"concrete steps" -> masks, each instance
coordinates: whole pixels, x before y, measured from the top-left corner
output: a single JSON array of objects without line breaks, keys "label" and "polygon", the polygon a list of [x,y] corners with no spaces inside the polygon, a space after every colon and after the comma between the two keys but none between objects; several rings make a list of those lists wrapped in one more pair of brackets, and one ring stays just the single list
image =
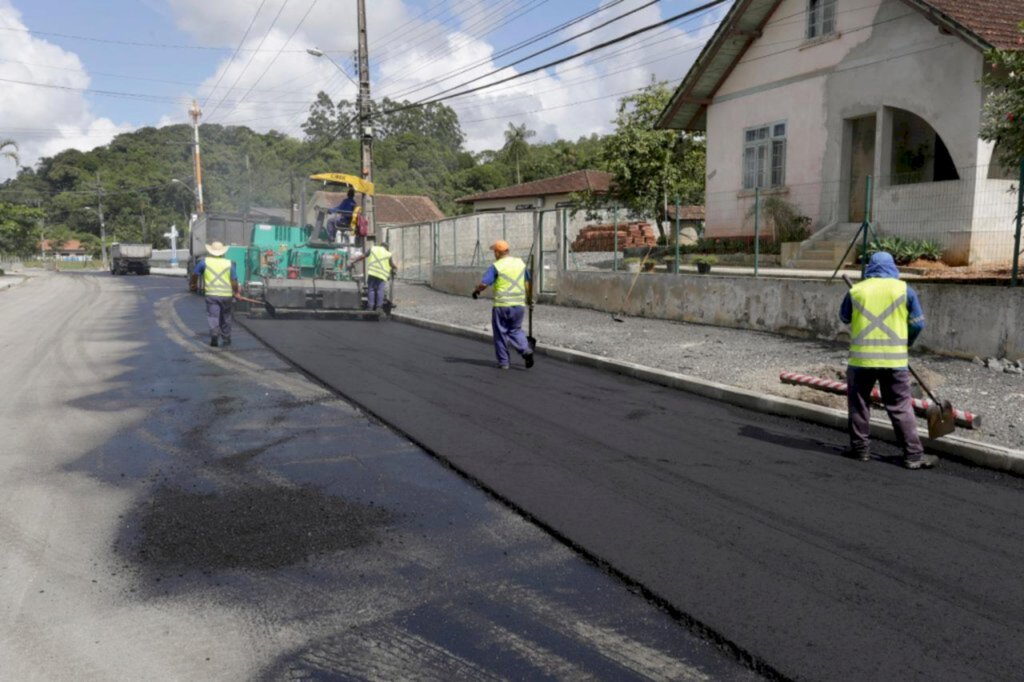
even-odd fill
[{"label": "concrete steps", "polygon": [[[840,262],[851,241],[857,233],[860,227],[860,223],[836,223],[820,230],[807,240],[802,243],[795,255],[784,262],[785,267],[799,269],[828,270],[834,269]],[[848,264],[855,262],[856,253],[852,250],[843,263]]]}]

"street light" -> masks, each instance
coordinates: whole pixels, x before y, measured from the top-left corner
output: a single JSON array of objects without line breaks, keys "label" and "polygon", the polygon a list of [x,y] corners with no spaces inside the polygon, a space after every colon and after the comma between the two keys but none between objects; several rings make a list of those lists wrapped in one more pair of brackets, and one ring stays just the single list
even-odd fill
[{"label": "street light", "polygon": [[176,183],[184,187],[190,191],[196,197],[196,191],[191,187],[187,184],[179,179],[173,177],[171,180],[172,183]]},{"label": "street light", "polygon": [[340,71],[344,74],[346,78],[358,88],[359,86],[342,66],[341,66],[327,54],[316,46],[312,48],[307,48],[306,52],[312,56],[319,58],[324,57]]},{"label": "street light", "polygon": [[100,222],[100,229],[101,249],[102,265],[104,270],[108,269],[108,263],[106,247],[105,232],[105,223],[101,203],[98,211],[95,207],[87,206],[83,207],[83,209],[91,211],[97,214]]}]

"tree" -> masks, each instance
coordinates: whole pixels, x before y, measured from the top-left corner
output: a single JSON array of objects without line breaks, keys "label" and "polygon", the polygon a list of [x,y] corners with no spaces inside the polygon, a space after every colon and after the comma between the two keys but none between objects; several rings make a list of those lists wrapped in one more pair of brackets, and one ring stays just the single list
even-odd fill
[{"label": "tree", "polygon": [[43,210],[6,203],[0,203],[0,253],[22,256],[29,255],[34,252],[40,235],[39,228],[39,222],[43,215]]},{"label": "tree", "polygon": [[16,142],[11,139],[0,139],[0,156],[12,160],[17,166],[20,160],[18,153],[18,147]]},{"label": "tree", "polygon": [[601,157],[604,167],[614,175],[612,197],[637,213],[654,217],[660,234],[664,235],[665,208],[678,198],[683,204],[703,203],[704,196],[705,144],[703,138],[670,130],[656,130],[655,126],[672,93],[664,83],[654,83],[638,93],[622,98],[619,103],[615,120],[615,131],[604,140]]},{"label": "tree", "polygon": [[[982,77],[982,83],[989,91],[984,106],[980,135],[982,139],[996,143],[997,158],[1007,169],[1016,169],[1024,157],[1024,52],[994,49],[986,55],[991,67]],[[1019,26],[1024,33],[1024,21]]]},{"label": "tree", "polygon": [[529,154],[529,144],[528,140],[536,135],[536,132],[528,129],[526,123],[517,126],[509,121],[508,128],[504,133],[505,141],[502,151],[506,158],[514,159],[516,174],[516,183],[520,185],[522,181],[521,177],[520,164],[521,160]]}]

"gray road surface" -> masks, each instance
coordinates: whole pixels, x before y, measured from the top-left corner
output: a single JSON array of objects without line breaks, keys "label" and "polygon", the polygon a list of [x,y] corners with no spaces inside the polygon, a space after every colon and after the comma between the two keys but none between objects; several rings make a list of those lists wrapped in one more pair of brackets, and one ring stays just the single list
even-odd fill
[{"label": "gray road surface", "polygon": [[[646,600],[370,417],[309,380],[239,329],[230,352],[207,348],[201,299],[184,294],[181,279],[60,273],[43,275],[0,294],[0,385],[6,390],[0,420],[0,678],[18,680],[275,679],[753,679],[753,674]],[[362,348],[340,357],[328,343],[333,365],[369,366]]]},{"label": "gray road surface", "polygon": [[[381,418],[594,557],[646,587],[688,620],[786,677],[821,680],[956,680],[1011,679],[1024,667],[1024,582],[1019,578],[1024,555],[1024,480],[944,462],[938,471],[907,471],[898,466],[898,452],[881,445],[870,464],[839,457],[844,435],[834,430],[758,414],[622,377],[541,357],[533,370],[497,371],[489,344],[392,322],[364,323],[259,320],[249,324],[257,334],[289,359]],[[347,359],[362,356],[368,361],[352,365]]]}]

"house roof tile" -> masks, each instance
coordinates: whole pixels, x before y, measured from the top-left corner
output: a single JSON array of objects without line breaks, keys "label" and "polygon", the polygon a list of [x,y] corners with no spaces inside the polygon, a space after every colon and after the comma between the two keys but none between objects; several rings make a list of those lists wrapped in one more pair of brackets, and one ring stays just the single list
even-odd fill
[{"label": "house roof tile", "polygon": [[972,32],[993,47],[1006,50],[1015,50],[1024,49],[1020,31],[1018,27],[1024,16],[1024,0],[929,0],[914,4],[929,5]]},{"label": "house roof tile", "polygon": [[[398,225],[425,222],[443,219],[445,215],[428,196],[377,194],[374,198],[374,208],[375,220],[377,224]],[[325,204],[336,205],[346,197],[346,192],[321,192],[320,197]]]},{"label": "house roof tile", "polygon": [[597,193],[608,193],[613,177],[611,173],[592,170],[583,170],[575,172],[488,191],[455,199],[459,203],[471,203],[477,201],[565,194],[577,192],[590,191]]}]

